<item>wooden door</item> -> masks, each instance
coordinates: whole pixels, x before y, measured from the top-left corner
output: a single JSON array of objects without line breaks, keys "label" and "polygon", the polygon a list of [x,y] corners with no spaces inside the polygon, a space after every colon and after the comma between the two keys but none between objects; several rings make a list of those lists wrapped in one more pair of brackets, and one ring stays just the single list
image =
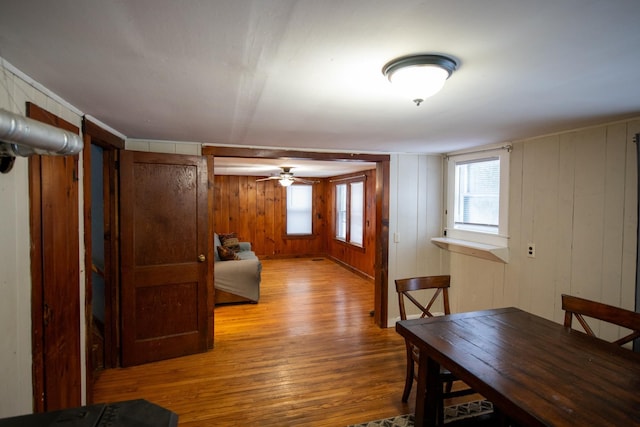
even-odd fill
[{"label": "wooden door", "polygon": [[[33,156],[29,160],[32,295],[33,373],[34,412],[50,411],[79,406],[81,401],[80,301],[78,187],[78,156]],[[27,103],[27,115],[35,120],[77,133],[79,129],[73,125],[33,104]]]},{"label": "wooden door", "polygon": [[209,252],[207,201],[208,178],[206,161],[203,157],[122,151],[120,171],[121,195],[121,271],[122,365],[127,366],[207,351],[207,274],[211,261],[207,260]]}]

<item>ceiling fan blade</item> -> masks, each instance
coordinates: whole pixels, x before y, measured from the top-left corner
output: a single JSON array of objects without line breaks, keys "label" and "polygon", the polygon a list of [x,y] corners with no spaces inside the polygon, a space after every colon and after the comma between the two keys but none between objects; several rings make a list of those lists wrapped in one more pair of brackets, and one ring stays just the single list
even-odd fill
[{"label": "ceiling fan blade", "polygon": [[301,178],[293,177],[293,181],[302,183],[307,184],[314,184],[319,182],[320,181],[314,180],[309,180]]},{"label": "ceiling fan blade", "polygon": [[281,179],[279,176],[272,176],[272,177],[257,179],[256,182],[271,180],[278,179],[278,180]]}]

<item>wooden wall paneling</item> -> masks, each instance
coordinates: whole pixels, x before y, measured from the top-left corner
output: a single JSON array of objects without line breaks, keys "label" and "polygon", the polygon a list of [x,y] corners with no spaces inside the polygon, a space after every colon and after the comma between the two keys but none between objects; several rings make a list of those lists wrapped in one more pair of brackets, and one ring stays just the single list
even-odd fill
[{"label": "wooden wall paneling", "polygon": [[256,213],[256,189],[255,191],[256,184],[255,179],[251,177],[247,177],[244,188],[246,200],[246,205],[243,217],[243,228],[246,228],[248,233],[245,237],[246,241],[253,242],[255,241],[255,237],[256,231],[255,227]]},{"label": "wooden wall paneling", "polygon": [[636,293],[636,269],[638,216],[638,180],[637,147],[633,140],[634,136],[640,132],[640,120],[635,120],[627,123],[626,148],[626,156],[625,169],[626,175],[625,196],[624,219],[624,243],[622,263],[622,278],[623,288],[621,292],[621,306],[628,309],[633,310],[637,296]]},{"label": "wooden wall paneling", "polygon": [[[318,180],[321,181],[312,185],[312,203],[313,207],[312,218],[312,231],[314,238],[313,247],[316,248],[318,247],[318,241],[322,240],[321,234],[323,229],[322,225],[324,221],[322,217],[322,213],[324,209],[324,196],[323,191],[322,180]],[[319,246],[322,247],[321,243]]]},{"label": "wooden wall paneling", "polygon": [[[494,294],[496,291],[500,292],[503,286],[505,264],[491,261],[487,261],[476,257],[463,255],[458,253],[451,253],[452,286],[450,296],[450,303],[455,302],[455,311],[452,306],[452,312],[463,312],[486,309],[492,307],[495,299]],[[454,289],[453,281],[454,277],[457,284]],[[455,295],[455,301],[451,298]]]},{"label": "wooden wall paneling", "polygon": [[[314,185],[314,238],[286,238],[286,190],[275,181],[255,182],[256,177],[220,176],[215,178],[215,197],[218,202],[214,210],[216,231],[220,233],[229,232],[236,232],[241,240],[249,241],[257,255],[264,257],[315,256],[327,254],[324,242],[326,208],[325,197],[325,185],[323,181]],[[373,277],[373,266],[370,266],[371,270],[369,274]],[[372,257],[368,264],[373,264]]]},{"label": "wooden wall paneling", "polygon": [[574,213],[575,217],[574,225],[572,261],[572,293],[588,299],[598,300],[601,296],[604,229],[605,178],[603,164],[606,153],[603,142],[606,136],[604,128],[577,131],[576,149],[575,153],[576,157]]},{"label": "wooden wall paneling", "polygon": [[265,210],[266,202],[265,182],[255,182],[255,194],[256,216],[255,221],[254,242],[255,248],[260,248],[260,252],[255,252],[258,254],[263,254],[266,243],[265,237],[266,235],[266,214]]},{"label": "wooden wall paneling", "polygon": [[227,202],[229,209],[228,216],[229,214],[229,227],[228,232],[234,232],[238,233],[240,229],[240,177],[236,176],[231,176],[228,181],[229,187],[229,197]]},{"label": "wooden wall paneling", "polygon": [[[620,165],[625,165],[626,149],[626,137],[627,127],[625,123],[607,126],[604,142],[606,154],[604,161],[605,185],[604,203],[603,268],[601,279],[602,287],[600,302],[616,306],[622,306],[621,296],[623,285],[622,280],[621,261],[623,257],[624,237],[624,225],[625,181],[626,175],[625,168]],[[620,328],[603,321],[600,325],[600,337],[610,340],[614,340],[620,337],[619,332]]]},{"label": "wooden wall paneling", "polygon": [[[444,226],[442,222],[444,210],[442,193],[443,191],[443,167],[442,158],[438,156],[426,156],[426,187],[423,195],[420,196],[424,198],[420,203],[425,205],[426,210],[425,215],[426,234],[425,236],[428,243],[432,237],[441,236]],[[442,261],[440,257],[441,251],[434,245],[430,243],[422,246],[427,250],[423,261],[427,266],[429,272],[438,271],[442,271]]]},{"label": "wooden wall paneling", "polygon": [[556,255],[557,256],[555,274],[555,311],[553,319],[559,323],[563,322],[564,314],[561,305],[561,297],[562,293],[572,294],[572,256],[574,225],[574,194],[576,159],[575,151],[579,145],[574,134],[564,134],[559,136],[558,167],[558,214],[555,220],[558,232],[555,242],[557,248]]},{"label": "wooden wall paneling", "polygon": [[[557,239],[561,232],[557,228],[556,220],[558,216],[558,162],[551,159],[558,159],[559,143],[557,136],[551,136],[540,140],[530,146],[529,155],[532,159],[533,170],[527,171],[533,183],[531,198],[533,202],[533,216],[531,240],[536,246],[536,258],[526,257],[527,263],[532,269],[529,284],[531,288],[531,305],[536,313],[539,313],[546,318],[553,318],[556,304],[561,296],[555,294],[555,273],[558,256],[557,251]],[[513,249],[525,253],[527,242],[521,242],[525,245]]]},{"label": "wooden wall paneling", "polygon": [[338,258],[338,252],[337,252],[334,238],[336,230],[336,211],[335,207],[336,203],[335,192],[334,190],[335,186],[332,182],[328,182],[325,190],[326,198],[325,214],[326,216],[326,246],[329,256]]},{"label": "wooden wall paneling", "polygon": [[418,189],[417,180],[415,176],[418,164],[418,156],[412,155],[405,155],[399,157],[398,174],[398,185],[403,187],[403,191],[399,192],[397,211],[397,226],[395,243],[397,247],[396,259],[397,271],[397,278],[403,278],[416,276],[419,274],[418,266],[422,261],[418,259],[417,252],[418,243],[417,245],[416,229],[418,221],[418,209],[417,205],[418,195]]},{"label": "wooden wall paneling", "polygon": [[229,180],[229,197],[228,201],[229,211],[229,227],[228,232],[241,232],[241,215],[240,208],[241,210],[240,189],[240,177],[232,176]]},{"label": "wooden wall paneling", "polygon": [[515,248],[522,247],[528,242],[522,242],[521,228],[523,195],[522,192],[522,176],[524,153],[524,143],[515,143],[510,154],[509,206],[509,267],[505,269],[504,288],[503,300],[506,306],[519,306],[519,289],[520,289],[518,273],[522,267],[525,255],[520,251],[515,250]]},{"label": "wooden wall paneling", "polygon": [[214,203],[215,227],[215,232],[220,233],[227,232],[229,229],[229,214],[228,195],[229,185],[227,184],[229,176],[215,176],[214,183],[214,200],[218,203]]},{"label": "wooden wall paneling", "polygon": [[284,210],[281,203],[286,198],[283,194],[284,190],[277,182],[271,181],[271,185],[273,190],[273,200],[271,208],[273,213],[273,228],[270,236],[274,243],[273,255],[280,256],[283,252],[283,247],[285,243],[282,239],[285,231],[283,227],[284,221]]},{"label": "wooden wall paneling", "polygon": [[323,247],[326,248],[327,254],[331,253],[330,252],[330,242],[334,232],[333,219],[333,204],[334,206],[332,185],[329,180],[325,180],[323,193],[324,195],[324,208],[322,212],[324,222],[323,227],[324,227],[322,236],[323,240]]},{"label": "wooden wall paneling", "polygon": [[327,219],[326,215],[327,207],[327,189],[328,187],[326,179],[321,179],[318,183],[313,185],[318,188],[317,189],[318,196],[315,198],[314,202],[316,205],[314,213],[314,221],[317,225],[316,238],[316,248],[323,248],[319,253],[323,254],[327,252]]},{"label": "wooden wall paneling", "polygon": [[603,290],[601,302],[617,306],[621,303],[621,290],[622,286],[620,264],[622,257],[624,234],[624,210],[625,180],[626,176],[625,168],[620,165],[625,165],[626,149],[626,125],[623,123],[607,127],[606,132],[605,146],[606,152],[604,169],[605,175],[604,229],[602,282],[605,286]]},{"label": "wooden wall paneling", "polygon": [[430,181],[428,156],[421,155],[417,156],[417,171],[418,177],[415,198],[417,219],[415,224],[416,254],[417,275],[421,276],[428,275],[430,271],[436,271],[429,268],[430,264],[434,261],[429,259],[429,245],[422,244],[422,242],[428,242],[432,236],[428,219],[428,203],[429,179]]},{"label": "wooden wall paneling", "polygon": [[[535,202],[533,198],[535,182],[537,178],[535,169],[536,165],[532,153],[532,144],[528,144],[524,146],[524,154],[522,166],[522,184],[521,189],[523,197],[522,203],[520,231],[521,239],[521,245],[525,245],[529,242],[533,242],[533,231]],[[520,297],[519,306],[525,310],[532,311],[532,293],[536,287],[532,276],[535,269],[535,264],[531,258],[523,258],[521,273],[519,276]],[[512,247],[512,251],[518,251],[522,248],[516,247]]]},{"label": "wooden wall paneling", "polygon": [[242,241],[251,241],[251,235],[250,224],[253,220],[253,212],[249,212],[249,204],[248,183],[249,177],[245,176],[238,176],[238,199],[237,225],[236,229],[241,230],[241,234],[238,235]]},{"label": "wooden wall paneling", "polygon": [[275,191],[276,189],[272,181],[266,181],[263,183],[265,192],[265,245],[261,253],[263,255],[272,256],[276,254],[275,242],[274,237],[276,231],[275,220],[276,216],[275,205]]}]

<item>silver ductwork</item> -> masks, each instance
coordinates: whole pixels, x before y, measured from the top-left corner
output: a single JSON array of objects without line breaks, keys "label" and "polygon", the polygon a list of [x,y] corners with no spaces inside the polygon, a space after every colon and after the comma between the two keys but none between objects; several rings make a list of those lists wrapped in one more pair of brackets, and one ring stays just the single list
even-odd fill
[{"label": "silver ductwork", "polygon": [[0,108],[0,156],[9,157],[21,156],[26,157],[34,154],[43,155],[53,155],[66,156],[78,154],[83,148],[83,140],[79,135],[5,110]]}]

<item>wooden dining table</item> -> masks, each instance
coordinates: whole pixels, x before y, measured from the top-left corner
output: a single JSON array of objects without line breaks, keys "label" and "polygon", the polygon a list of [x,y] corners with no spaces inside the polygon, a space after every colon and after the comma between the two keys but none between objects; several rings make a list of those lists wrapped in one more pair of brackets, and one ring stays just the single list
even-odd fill
[{"label": "wooden dining table", "polygon": [[491,402],[501,415],[521,426],[640,426],[640,354],[516,308],[512,307],[401,321],[396,324],[396,331],[420,349],[415,414],[415,426],[436,426],[439,408],[438,395],[442,386],[439,379],[440,366],[446,368]]}]

